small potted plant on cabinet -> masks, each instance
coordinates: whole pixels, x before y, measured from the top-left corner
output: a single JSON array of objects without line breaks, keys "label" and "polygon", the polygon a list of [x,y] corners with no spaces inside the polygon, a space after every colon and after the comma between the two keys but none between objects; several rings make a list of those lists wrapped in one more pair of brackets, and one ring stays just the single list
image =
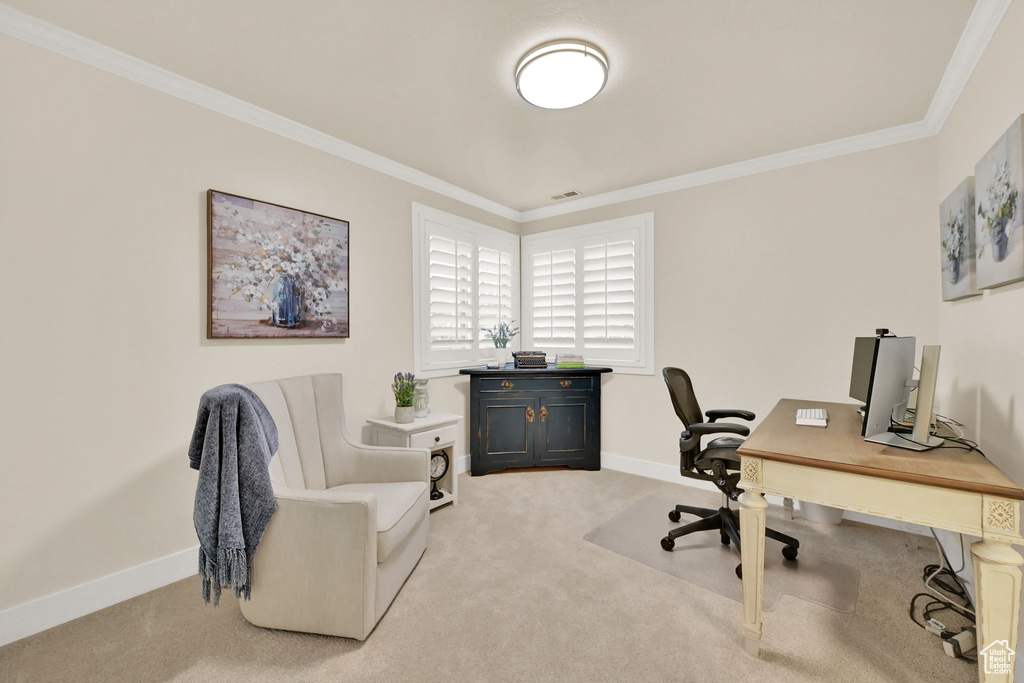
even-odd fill
[{"label": "small potted plant on cabinet", "polygon": [[508,361],[508,352],[507,348],[508,344],[511,340],[519,331],[519,327],[513,327],[515,320],[508,323],[499,321],[493,328],[480,328],[494,344],[494,358],[500,367],[504,368]]}]

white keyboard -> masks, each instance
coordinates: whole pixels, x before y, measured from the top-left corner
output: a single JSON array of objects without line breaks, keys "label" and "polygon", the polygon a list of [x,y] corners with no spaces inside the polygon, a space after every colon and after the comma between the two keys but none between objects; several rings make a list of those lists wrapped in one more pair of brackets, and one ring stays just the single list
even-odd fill
[{"label": "white keyboard", "polygon": [[796,425],[809,426],[827,427],[828,419],[828,415],[826,409],[798,409],[796,413]]}]

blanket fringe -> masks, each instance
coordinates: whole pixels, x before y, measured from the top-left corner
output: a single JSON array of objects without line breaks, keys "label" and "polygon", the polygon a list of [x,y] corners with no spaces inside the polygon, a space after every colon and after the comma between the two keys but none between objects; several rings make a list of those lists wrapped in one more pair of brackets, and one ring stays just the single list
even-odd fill
[{"label": "blanket fringe", "polygon": [[219,600],[223,587],[234,588],[236,597],[251,600],[251,574],[244,548],[218,548],[216,561],[206,554],[201,547],[199,553],[199,573],[202,580],[202,596],[206,605],[212,602],[215,607],[219,605]]}]

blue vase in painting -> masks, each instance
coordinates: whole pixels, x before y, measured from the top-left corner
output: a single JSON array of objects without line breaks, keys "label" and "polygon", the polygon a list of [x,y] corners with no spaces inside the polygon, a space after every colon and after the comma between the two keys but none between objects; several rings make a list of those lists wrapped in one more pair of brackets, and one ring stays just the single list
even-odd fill
[{"label": "blue vase in painting", "polygon": [[275,326],[285,328],[293,328],[298,326],[300,322],[301,302],[301,286],[297,277],[293,275],[280,275],[273,286],[272,313],[271,323]]}]

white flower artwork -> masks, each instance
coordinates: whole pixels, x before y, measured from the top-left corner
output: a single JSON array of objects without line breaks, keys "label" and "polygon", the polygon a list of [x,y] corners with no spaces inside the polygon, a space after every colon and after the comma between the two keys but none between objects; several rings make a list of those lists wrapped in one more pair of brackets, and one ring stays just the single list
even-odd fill
[{"label": "white flower artwork", "polygon": [[1022,154],[1024,117],[1019,117],[975,166],[976,237],[975,241],[977,284],[978,288],[991,288],[1024,279],[1024,248],[1022,200],[1024,196]]},{"label": "white flower artwork", "polygon": [[940,252],[942,275],[942,301],[951,301],[980,294],[976,285],[974,177],[966,178],[939,206],[940,228]]},{"label": "white flower artwork", "polygon": [[290,337],[348,337],[348,222],[260,201],[210,190],[208,194],[210,267],[209,280],[209,338]]}]

